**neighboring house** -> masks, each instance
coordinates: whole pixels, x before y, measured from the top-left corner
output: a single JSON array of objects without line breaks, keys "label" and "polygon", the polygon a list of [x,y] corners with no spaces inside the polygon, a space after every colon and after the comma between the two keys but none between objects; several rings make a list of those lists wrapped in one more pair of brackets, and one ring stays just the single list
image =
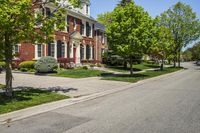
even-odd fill
[{"label": "neighboring house", "polygon": [[[105,34],[105,27],[101,24],[98,23],[95,19],[90,16],[90,4],[89,0],[83,0],[82,4],[83,8],[79,9],[75,9],[73,8],[67,9],[66,19],[67,26],[65,30],[63,31],[58,31],[55,33],[55,37],[54,41],[48,44],[30,44],[22,43],[15,46],[14,51],[14,52],[19,54],[18,58],[15,58],[22,61],[29,60],[37,60],[44,56],[51,56],[55,58],[61,63],[67,63],[74,62],[74,64],[79,65],[83,63],[101,63],[102,59],[102,54],[107,44],[107,40]],[[48,5],[45,9],[45,14],[47,15],[51,14],[53,7],[49,6]]]}]

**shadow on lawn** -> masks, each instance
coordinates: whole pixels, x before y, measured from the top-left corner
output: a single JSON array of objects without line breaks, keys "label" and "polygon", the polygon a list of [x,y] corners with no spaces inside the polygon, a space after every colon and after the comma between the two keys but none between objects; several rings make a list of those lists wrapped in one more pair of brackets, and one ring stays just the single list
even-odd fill
[{"label": "shadow on lawn", "polygon": [[49,95],[53,92],[59,92],[66,93],[72,91],[76,91],[79,89],[71,88],[66,88],[65,86],[65,88],[57,86],[58,87],[50,87],[46,89],[47,88],[40,88],[24,87],[19,87],[13,88],[14,92],[13,94],[14,94],[12,98],[7,97],[4,92],[6,91],[4,90],[3,89],[0,93],[0,105],[7,105],[5,104],[10,103],[14,101],[28,101],[32,100],[33,97],[36,97],[42,95],[42,94]]},{"label": "shadow on lawn", "polygon": [[146,77],[149,75],[141,74],[132,74],[134,75],[126,74],[118,74],[110,73],[106,73],[101,75],[103,77],[126,77],[124,78],[130,77],[131,78],[132,77],[133,78]]},{"label": "shadow on lawn", "polygon": [[[107,68],[116,69],[116,70],[125,71],[130,71],[130,68],[126,68],[122,66],[107,66]],[[133,68],[133,71],[143,71],[141,69]]]}]

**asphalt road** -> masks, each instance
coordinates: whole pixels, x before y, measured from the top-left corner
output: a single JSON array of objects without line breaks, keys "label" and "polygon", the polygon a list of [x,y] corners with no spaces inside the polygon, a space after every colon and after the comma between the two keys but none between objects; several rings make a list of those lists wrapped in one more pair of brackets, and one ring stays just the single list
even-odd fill
[{"label": "asphalt road", "polygon": [[0,133],[200,133],[200,69],[192,64],[184,64],[188,69],[174,74],[151,81],[145,83],[117,93],[108,95],[97,99],[62,108],[38,115],[12,123],[9,128],[7,125],[0,125]]}]

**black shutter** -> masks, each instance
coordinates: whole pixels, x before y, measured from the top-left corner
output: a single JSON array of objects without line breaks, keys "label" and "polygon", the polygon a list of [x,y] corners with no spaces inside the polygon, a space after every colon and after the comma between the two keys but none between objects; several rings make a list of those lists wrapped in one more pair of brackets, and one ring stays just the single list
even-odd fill
[{"label": "black shutter", "polygon": [[51,43],[48,43],[48,56],[51,56]]},{"label": "black shutter", "polygon": [[62,52],[61,54],[62,48],[62,43],[59,39],[57,42],[57,58],[63,57],[62,56]]},{"label": "black shutter", "polygon": [[70,58],[70,45],[68,41],[67,48],[67,58]]},{"label": "black shutter", "polygon": [[89,30],[90,26],[89,28],[89,24],[90,23],[86,22],[86,36],[89,36],[90,32],[89,34]]}]

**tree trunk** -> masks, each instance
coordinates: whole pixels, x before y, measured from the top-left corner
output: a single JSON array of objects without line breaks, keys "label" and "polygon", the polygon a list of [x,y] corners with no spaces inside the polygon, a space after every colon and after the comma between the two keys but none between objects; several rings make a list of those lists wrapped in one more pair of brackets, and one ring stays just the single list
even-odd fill
[{"label": "tree trunk", "polygon": [[174,64],[173,66],[175,69],[176,65],[176,60],[174,58],[173,62]]},{"label": "tree trunk", "polygon": [[130,74],[133,75],[133,60],[131,56],[130,59]]},{"label": "tree trunk", "polygon": [[163,71],[164,67],[164,59],[162,59],[161,66],[160,65],[160,70]]},{"label": "tree trunk", "polygon": [[179,50],[178,53],[178,67],[181,67],[180,63],[181,61],[181,50]]},{"label": "tree trunk", "polygon": [[127,61],[124,61],[124,65],[123,63],[125,70],[127,67]]},{"label": "tree trunk", "polygon": [[9,34],[5,34],[5,58],[6,68],[5,66],[6,72],[6,94],[5,92],[6,96],[11,97],[13,96],[12,79],[13,79],[12,72],[12,66],[11,68],[12,62],[12,53],[13,51],[12,44],[10,44],[9,39]]}]

